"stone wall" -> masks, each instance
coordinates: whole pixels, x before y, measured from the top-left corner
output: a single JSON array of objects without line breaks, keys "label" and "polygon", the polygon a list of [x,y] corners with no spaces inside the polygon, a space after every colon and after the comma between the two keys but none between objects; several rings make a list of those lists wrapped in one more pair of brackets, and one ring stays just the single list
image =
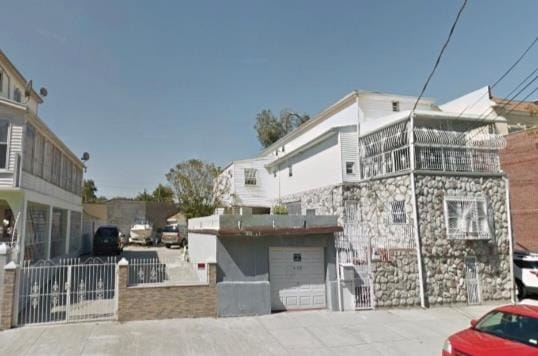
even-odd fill
[{"label": "stone wall", "polygon": [[[467,302],[467,288],[465,278],[465,257],[476,257],[482,301],[510,299],[512,287],[510,272],[509,239],[505,189],[505,183],[501,177],[490,177],[438,176],[418,175],[416,181],[417,200],[427,302],[431,305],[447,303],[460,303]],[[486,198],[493,236],[490,240],[448,240],[444,212],[444,195],[471,196],[482,196]]]},{"label": "stone wall", "polygon": [[208,264],[208,284],[176,285],[158,285],[138,286],[128,287],[128,264],[124,264],[120,261],[119,269],[118,312],[118,321],[143,320],[150,320],[199,317],[217,317],[217,309],[216,268],[216,264]]},{"label": "stone wall", "polygon": [[[302,213],[306,213],[306,209],[315,209],[317,215],[323,214],[336,215],[339,223],[346,230],[346,226],[350,224],[345,217],[345,211],[346,201],[354,201],[358,203],[358,224],[365,227],[372,247],[379,258],[372,261],[372,269],[374,292],[376,305],[380,307],[403,306],[411,306],[420,304],[420,294],[418,280],[418,269],[413,228],[413,208],[409,174],[386,178],[370,180],[358,183],[347,183],[342,185],[325,187],[285,197],[282,202],[301,201]],[[405,224],[395,224],[392,220],[390,203],[396,200],[404,202]],[[364,249],[369,245],[366,239]]]},{"label": "stone wall", "polygon": [[[420,305],[420,295],[418,271],[413,225],[413,211],[412,198],[409,174],[394,177],[372,180],[351,185],[343,186],[343,200],[358,201],[360,214],[359,221],[361,225],[366,226],[373,250],[372,270],[375,301],[377,307],[391,307]],[[394,223],[392,216],[391,205],[393,201],[404,201],[405,223]]]}]

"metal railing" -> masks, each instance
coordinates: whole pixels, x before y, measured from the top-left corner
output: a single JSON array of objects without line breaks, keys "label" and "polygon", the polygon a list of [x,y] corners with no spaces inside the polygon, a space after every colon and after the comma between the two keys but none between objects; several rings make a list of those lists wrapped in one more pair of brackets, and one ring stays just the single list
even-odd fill
[{"label": "metal railing", "polygon": [[468,148],[434,147],[417,145],[415,152],[416,162],[416,169],[421,170],[426,170],[452,172],[486,172],[493,173],[501,171],[499,151],[495,150]]},{"label": "metal railing", "polygon": [[388,175],[401,171],[407,170],[410,168],[409,145],[383,153],[374,156],[364,157],[360,159],[361,169],[361,178],[364,179]]},{"label": "metal railing", "polygon": [[[183,258],[180,257],[176,258],[165,259],[161,258],[137,258],[129,259],[128,270],[128,286],[140,286],[156,284],[184,284],[207,283],[206,273],[198,273],[197,267]],[[204,263],[204,272],[208,268]]]}]

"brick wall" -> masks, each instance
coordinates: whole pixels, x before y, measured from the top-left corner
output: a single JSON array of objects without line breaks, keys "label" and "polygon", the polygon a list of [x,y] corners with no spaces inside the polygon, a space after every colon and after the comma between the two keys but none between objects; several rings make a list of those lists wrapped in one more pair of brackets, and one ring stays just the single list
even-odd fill
[{"label": "brick wall", "polygon": [[118,321],[143,320],[170,319],[175,318],[210,317],[217,317],[217,310],[216,271],[216,264],[208,264],[208,284],[176,285],[128,286],[128,265],[123,265],[120,263],[119,271],[118,306]]},{"label": "brick wall", "polygon": [[535,231],[538,231],[538,129],[531,129],[525,131],[519,132],[506,136],[507,146],[505,150],[501,151],[501,162],[502,168],[508,175],[510,186],[510,196],[514,242],[515,250],[527,250],[538,252],[538,236]]},{"label": "brick wall", "polygon": [[12,325],[13,315],[13,304],[14,302],[16,268],[15,264],[12,262],[4,268],[3,281],[1,311],[0,326],[0,330],[10,329]]}]

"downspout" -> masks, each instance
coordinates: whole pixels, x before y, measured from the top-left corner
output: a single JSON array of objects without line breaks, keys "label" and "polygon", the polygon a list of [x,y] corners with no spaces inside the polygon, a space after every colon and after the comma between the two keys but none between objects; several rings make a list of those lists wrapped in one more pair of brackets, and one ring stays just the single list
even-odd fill
[{"label": "downspout", "polygon": [[512,282],[511,299],[512,304],[516,304],[515,292],[514,288],[515,284],[515,280],[513,266],[513,239],[512,230],[511,215],[510,200],[509,185],[509,181],[506,175],[503,179],[505,183],[506,206],[506,210],[508,226],[509,250],[509,256],[510,260],[509,261],[511,281]]},{"label": "downspout", "polygon": [[424,288],[423,265],[421,249],[418,219],[418,210],[416,198],[415,166],[415,155],[414,122],[415,115],[413,111],[410,116],[408,138],[409,136],[410,162],[411,171],[410,175],[410,179],[412,194],[413,217],[415,241],[416,249],[419,280],[420,297],[421,307],[426,309],[425,295]]},{"label": "downspout", "polygon": [[[338,248],[335,248],[336,252],[336,263],[337,283],[337,288],[338,306],[338,310],[342,312],[342,304],[341,285],[341,280],[340,265]],[[335,241],[336,243],[336,238]]]}]

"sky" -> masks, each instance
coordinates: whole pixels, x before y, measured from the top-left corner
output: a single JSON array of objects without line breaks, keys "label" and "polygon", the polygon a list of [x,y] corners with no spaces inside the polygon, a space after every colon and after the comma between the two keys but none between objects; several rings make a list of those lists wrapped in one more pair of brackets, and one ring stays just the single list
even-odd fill
[{"label": "sky", "polygon": [[[179,162],[196,157],[223,166],[230,161],[255,156],[260,149],[254,128],[256,114],[264,108],[277,112],[287,109],[314,115],[354,89],[362,89],[410,95],[418,95],[453,22],[462,0],[355,0],[343,1],[287,0],[197,1],[75,0],[0,0],[1,27],[0,47],[36,88],[47,87],[49,94],[40,108],[40,116],[59,137],[78,155],[87,150],[91,156],[85,177],[94,179],[100,196],[135,196],[144,189],[151,191],[160,183],[166,183],[165,174]],[[425,95],[444,102],[496,81],[538,35],[538,0],[469,0],[453,38]],[[506,95],[538,65],[538,44],[513,71],[492,92],[499,96]]]}]

